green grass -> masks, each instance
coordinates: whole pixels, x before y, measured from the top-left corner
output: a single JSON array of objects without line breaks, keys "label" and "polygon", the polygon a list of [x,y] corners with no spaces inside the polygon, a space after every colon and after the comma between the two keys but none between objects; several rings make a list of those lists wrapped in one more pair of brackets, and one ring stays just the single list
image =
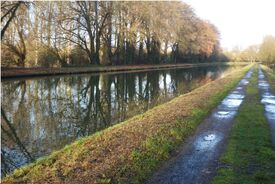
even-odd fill
[{"label": "green grass", "polygon": [[223,78],[196,89],[190,93],[178,97],[169,102],[154,108],[140,115],[134,117],[126,121],[106,129],[88,137],[81,139],[50,155],[27,166],[17,170],[11,175],[4,179],[2,183],[64,183],[68,182],[73,183],[141,183],[162,163],[170,157],[172,151],[176,149],[179,144],[192,133],[201,122],[208,114],[228,93],[238,82],[251,66],[248,66]]},{"label": "green grass", "polygon": [[247,95],[236,117],[229,139],[226,151],[220,160],[223,166],[218,170],[218,174],[213,181],[214,184],[270,184],[275,182],[275,150],[271,144],[271,137],[268,123],[264,115],[264,108],[260,101],[260,95],[257,86],[257,73],[255,71],[247,88]]}]

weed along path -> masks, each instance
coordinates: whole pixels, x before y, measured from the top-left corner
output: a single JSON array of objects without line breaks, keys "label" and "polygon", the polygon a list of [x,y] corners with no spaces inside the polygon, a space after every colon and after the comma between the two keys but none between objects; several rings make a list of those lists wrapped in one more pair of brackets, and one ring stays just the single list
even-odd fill
[{"label": "weed along path", "polygon": [[187,140],[184,144],[175,158],[168,162],[149,179],[148,183],[176,184],[209,183],[216,172],[216,169],[218,165],[218,160],[224,148],[225,143],[230,131],[232,125],[233,119],[236,114],[238,109],[246,95],[246,85],[248,84],[253,72],[252,68],[239,83],[237,86],[212,112],[199,126],[194,135]]},{"label": "weed along path", "polygon": [[265,76],[260,67],[259,66],[258,75],[258,87],[260,91],[261,99],[261,103],[264,104],[265,108],[265,115],[270,125],[272,140],[272,144],[275,148],[275,95],[272,94],[270,86]]}]

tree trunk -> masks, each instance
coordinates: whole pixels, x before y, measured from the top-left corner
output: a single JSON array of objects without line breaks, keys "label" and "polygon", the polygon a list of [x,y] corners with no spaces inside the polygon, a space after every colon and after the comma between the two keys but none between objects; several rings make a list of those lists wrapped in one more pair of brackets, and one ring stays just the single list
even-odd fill
[{"label": "tree trunk", "polygon": [[148,61],[151,61],[151,43],[150,38],[151,40],[150,35],[151,34],[147,34],[147,39],[146,37],[147,41],[146,42],[147,56]]},{"label": "tree trunk", "polygon": [[50,47],[51,45],[51,36],[52,32],[51,34],[52,30],[51,31],[52,23],[52,4],[51,2],[47,2],[49,3],[48,7],[49,5],[48,13],[47,28],[47,46]]},{"label": "tree trunk", "polygon": [[168,62],[168,51],[167,53],[168,49],[168,40],[165,40],[164,51],[164,63]]},{"label": "tree trunk", "polygon": [[[108,18],[108,34],[107,43],[107,47],[108,51],[107,51],[110,63],[111,61],[112,63],[112,14],[110,14]],[[110,0],[109,5],[110,10],[112,9],[112,5],[113,1],[112,3]]]},{"label": "tree trunk", "polygon": [[99,57],[100,43],[100,39],[98,22],[98,1],[93,2],[95,3],[95,36],[96,42],[95,57],[95,64],[99,65],[100,64]]}]

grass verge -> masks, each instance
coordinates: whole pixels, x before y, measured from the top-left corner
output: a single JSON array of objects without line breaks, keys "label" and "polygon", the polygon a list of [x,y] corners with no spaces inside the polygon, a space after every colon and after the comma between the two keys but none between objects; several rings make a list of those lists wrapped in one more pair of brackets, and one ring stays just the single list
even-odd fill
[{"label": "grass verge", "polygon": [[4,178],[3,183],[102,183],[140,183],[145,180],[148,175],[152,173],[161,163],[169,158],[171,151],[175,149],[187,136],[191,134],[202,120],[227,94],[238,82],[249,69],[250,65],[229,74],[223,78],[214,81],[194,90],[190,93],[177,97],[169,102],[156,107],[144,113],[119,124],[77,141],[61,150],[53,153],[49,156],[39,160],[32,164],[17,170],[11,175]]},{"label": "grass verge", "polygon": [[271,137],[268,123],[264,114],[264,108],[260,101],[260,95],[257,86],[257,77],[258,73],[256,69],[253,75],[250,83],[247,88],[247,95],[236,117],[229,139],[226,151],[220,160],[223,166],[218,171],[218,175],[214,178],[213,183],[216,184],[263,184],[274,183],[275,179],[275,150],[271,144]]}]

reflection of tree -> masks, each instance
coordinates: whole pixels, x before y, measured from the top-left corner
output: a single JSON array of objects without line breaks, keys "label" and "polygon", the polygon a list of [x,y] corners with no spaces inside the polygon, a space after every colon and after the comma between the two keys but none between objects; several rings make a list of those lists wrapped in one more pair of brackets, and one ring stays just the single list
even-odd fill
[{"label": "reflection of tree", "polygon": [[110,123],[111,119],[111,83],[110,76],[108,75],[100,75],[101,88],[100,93],[99,109],[101,120],[103,121],[104,127],[107,127],[111,122]]},{"label": "reflection of tree", "polygon": [[[110,88],[110,84],[108,77],[100,76],[91,76],[89,80],[85,86],[80,92],[81,100],[87,99],[86,106],[82,113],[83,118],[81,119],[79,135],[86,135],[90,133],[107,126],[110,124],[111,117],[110,116],[111,110],[110,97],[111,99]],[[99,89],[99,85],[101,85],[101,89]]]},{"label": "reflection of tree", "polygon": [[115,101],[117,102],[117,112],[119,121],[121,121],[126,118],[126,108],[125,104],[127,104],[128,100],[125,86],[126,84],[125,80],[126,76],[126,74],[122,74],[117,76],[117,79],[115,83],[116,93],[116,97]]},{"label": "reflection of tree", "polygon": [[155,72],[157,73],[157,75],[151,72],[148,73],[148,77],[150,84],[150,98],[152,105],[155,105],[156,104],[159,97],[159,72]]},{"label": "reflection of tree", "polygon": [[144,76],[140,74],[139,76],[138,74],[138,93],[137,91],[139,99],[139,100],[143,100],[143,86],[142,81]]},{"label": "reflection of tree", "polygon": [[[83,94],[86,98],[88,92],[90,91],[89,99],[88,102],[86,110],[81,127],[80,129],[84,135],[88,134],[88,132],[86,130],[89,124],[93,123],[93,129],[97,129],[97,127],[96,116],[98,111],[98,107],[99,106],[95,105],[97,101],[96,97],[100,97],[97,95],[101,95],[99,93],[99,85],[98,87],[99,81],[99,76],[91,76],[86,86],[83,90]],[[92,113],[94,114],[91,114]]]},{"label": "reflection of tree", "polygon": [[166,97],[167,95],[167,87],[166,74],[167,76],[166,72],[162,72],[163,78],[164,94]]},{"label": "reflection of tree", "polygon": [[[16,131],[8,119],[5,112],[1,106],[1,120],[2,118],[1,125],[1,131],[3,135],[0,137],[4,140],[1,141],[12,141],[17,145],[20,150],[29,161],[33,161],[33,157],[31,155],[22,143],[16,132]],[[3,170],[4,173],[9,172],[10,168],[10,166],[15,167],[16,167],[16,163],[13,163],[13,161],[11,158],[7,157],[6,158],[5,150],[2,149],[3,147],[2,145],[1,149],[1,164],[3,164],[3,166],[1,170],[4,168],[6,170]]]},{"label": "reflection of tree", "polygon": [[126,90],[127,90],[126,93],[128,93],[129,99],[131,101],[132,101],[134,100],[134,96],[136,92],[135,89],[135,74],[134,76],[131,72],[130,75],[129,73],[127,77],[126,75],[126,87],[127,85]]},{"label": "reflection of tree", "polygon": [[[48,93],[46,96],[45,102],[48,102],[44,104],[42,104],[46,107],[43,109],[47,109],[48,113],[47,121],[45,121],[45,123],[48,129],[48,133],[51,135],[49,139],[53,140],[52,141],[56,140],[56,132],[58,129],[58,123],[56,123],[55,118],[56,120],[55,116],[59,114],[56,114],[55,109],[56,108],[54,104],[55,99],[57,92],[57,87],[60,81],[60,78],[52,78],[54,79],[46,80],[43,88],[41,88],[41,90],[48,91]],[[71,95],[68,95],[68,98],[71,98]],[[39,131],[39,128],[38,129]]]}]

